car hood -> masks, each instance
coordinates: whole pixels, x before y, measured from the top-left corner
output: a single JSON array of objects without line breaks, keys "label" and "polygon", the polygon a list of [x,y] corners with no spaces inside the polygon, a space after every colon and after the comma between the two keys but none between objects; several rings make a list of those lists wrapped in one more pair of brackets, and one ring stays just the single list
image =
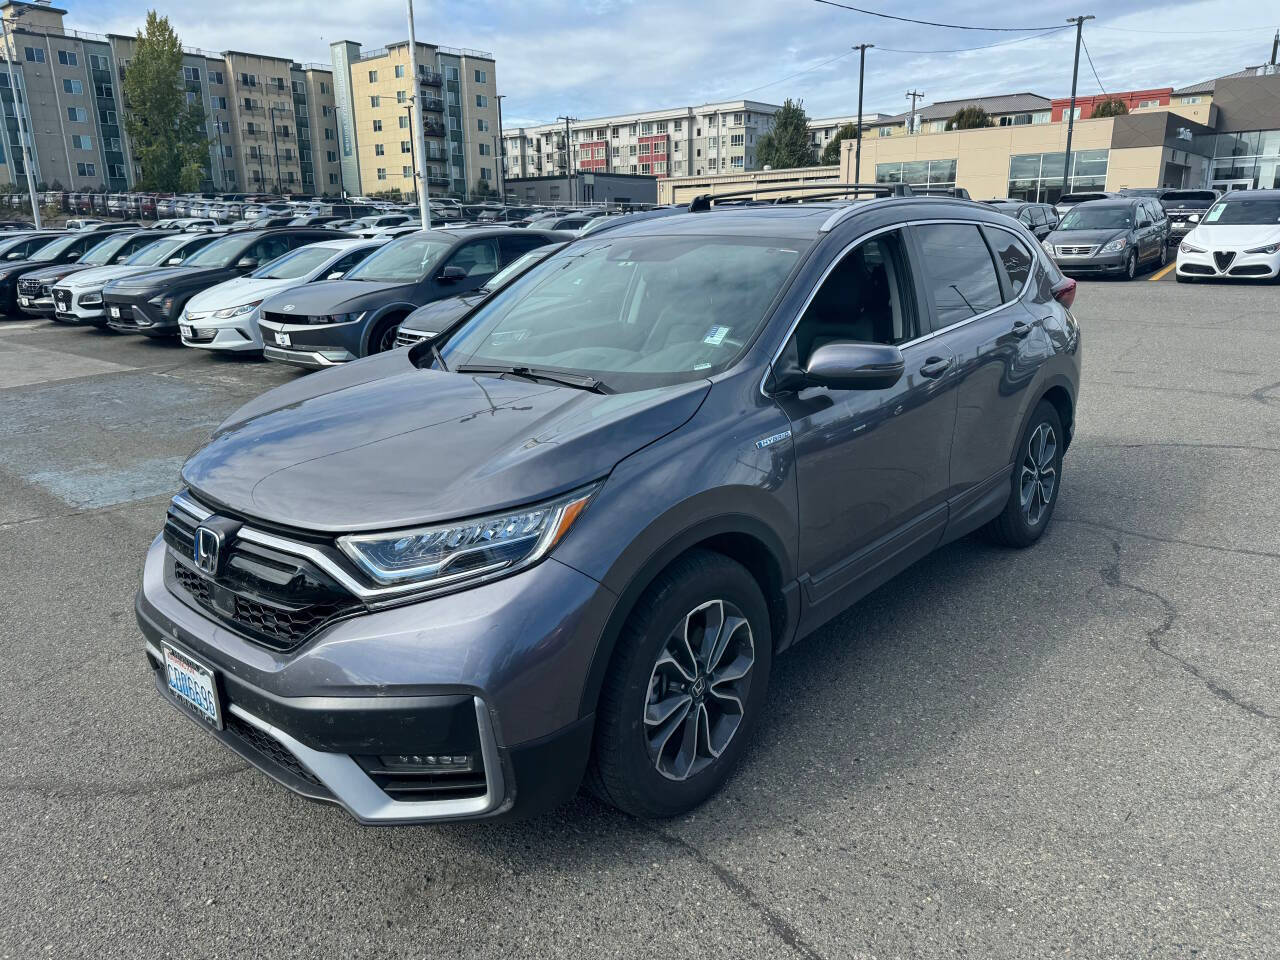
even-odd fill
[{"label": "car hood", "polygon": [[54,265],[24,273],[23,280],[33,280],[52,283],[60,280],[64,277],[77,272],[82,272],[91,268],[72,263]]},{"label": "car hood", "polygon": [[[284,312],[302,316],[349,313],[376,308],[395,300],[397,296],[408,296],[416,285],[338,279],[317,281],[306,285],[304,289],[293,290],[284,295],[278,295],[263,305],[263,311]],[[284,309],[291,304],[291,309]]]},{"label": "car hood", "polygon": [[0,277],[16,274],[24,274],[32,270],[40,269],[58,265],[42,261],[36,261],[26,260],[24,261],[16,261],[0,262]]},{"label": "car hood", "polygon": [[411,313],[401,324],[401,329],[418,333],[438,333],[489,297],[487,292],[473,291],[468,293],[457,295],[422,306]]},{"label": "car hood", "polygon": [[1118,237],[1125,236],[1130,232],[1126,229],[1109,228],[1097,230],[1069,230],[1065,231],[1053,230],[1046,239],[1053,245],[1100,245]]},{"label": "car hood", "polygon": [[1274,242],[1280,242],[1280,227],[1275,224],[1247,225],[1235,225],[1199,224],[1184,237],[1186,242],[1212,250],[1239,250],[1269,245]]},{"label": "car hood", "polygon": [[199,293],[187,302],[187,313],[197,313],[221,309],[263,299],[306,282],[304,279],[274,279],[243,277],[236,277],[213,286]]},{"label": "car hood", "polygon": [[619,461],[684,424],[695,413],[711,386],[704,380],[648,391],[603,395],[566,387],[416,368],[401,349],[306,377],[267,393],[238,410],[183,467],[183,480],[195,493],[216,506],[278,524],[325,532],[390,529],[478,515],[551,497],[607,475]]},{"label": "car hood", "polygon": [[68,276],[60,285],[73,289],[96,288],[113,281],[143,273],[152,272],[159,268],[151,266],[127,265],[110,265],[106,266],[86,268]]},{"label": "car hood", "polygon": [[207,276],[215,276],[232,268],[181,266],[167,267],[153,268],[141,274],[137,274],[117,282],[113,289],[122,292],[137,290],[145,290],[177,284]]}]

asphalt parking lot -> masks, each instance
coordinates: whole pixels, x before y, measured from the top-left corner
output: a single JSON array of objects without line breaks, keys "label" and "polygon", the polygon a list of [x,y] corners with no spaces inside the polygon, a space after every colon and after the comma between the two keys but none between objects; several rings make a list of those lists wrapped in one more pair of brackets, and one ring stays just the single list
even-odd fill
[{"label": "asphalt parking lot", "polygon": [[722,794],[687,818],[653,825],[632,821],[588,797],[535,822],[362,829],[340,810],[298,800],[234,757],[156,696],[131,610],[144,550],[159,528],[183,458],[239,403],[298,374],[276,365],[211,357],[176,344],[0,319],[0,676],[1,957],[636,957],[660,952],[699,957],[1270,957],[1280,943],[1280,346],[1280,288],[1142,282],[1081,283],[1075,309],[1086,334],[1082,403],[1053,528],[1033,550],[1015,553],[968,540],[946,547],[870,597],[775,664],[768,719],[743,768]]}]

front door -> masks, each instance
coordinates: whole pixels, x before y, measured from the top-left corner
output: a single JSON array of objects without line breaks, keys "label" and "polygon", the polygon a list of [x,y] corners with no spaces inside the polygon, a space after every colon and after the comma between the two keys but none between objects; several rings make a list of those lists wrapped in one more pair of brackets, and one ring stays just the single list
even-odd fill
[{"label": "front door", "polygon": [[904,374],[892,388],[874,390],[841,390],[813,387],[778,394],[777,401],[791,420],[799,491],[799,557],[815,619],[825,619],[822,609],[840,608],[937,544],[945,524],[948,467],[956,410],[952,353],[936,339],[916,342],[927,329],[901,228],[874,235],[842,254],[824,279],[779,358],[777,370],[803,369],[814,350],[827,343],[853,341],[900,345],[905,362]]},{"label": "front door", "polygon": [[1239,179],[1235,180],[1221,180],[1212,182],[1210,186],[1213,189],[1224,193],[1230,191],[1252,189],[1254,185],[1252,179]]}]

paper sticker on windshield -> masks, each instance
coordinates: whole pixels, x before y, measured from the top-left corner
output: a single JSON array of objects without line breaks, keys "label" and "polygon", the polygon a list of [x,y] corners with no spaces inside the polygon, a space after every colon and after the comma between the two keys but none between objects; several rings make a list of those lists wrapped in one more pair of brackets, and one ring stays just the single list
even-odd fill
[{"label": "paper sticker on windshield", "polygon": [[721,344],[730,331],[730,328],[726,326],[715,325],[710,328],[703,341],[704,343],[717,346]]},{"label": "paper sticker on windshield", "polygon": [[1207,223],[1208,222],[1212,223],[1217,221],[1225,209],[1225,204],[1219,204],[1209,211],[1205,218]]}]

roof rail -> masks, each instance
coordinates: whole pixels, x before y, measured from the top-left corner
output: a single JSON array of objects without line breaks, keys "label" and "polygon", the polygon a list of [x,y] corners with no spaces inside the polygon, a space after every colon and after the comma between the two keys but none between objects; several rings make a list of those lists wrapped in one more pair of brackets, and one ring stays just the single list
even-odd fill
[{"label": "roof rail", "polygon": [[912,188],[915,194],[927,196],[944,196],[967,200],[971,198],[968,189],[961,187],[947,187],[917,186]]},{"label": "roof rail", "polygon": [[[716,194],[700,194],[689,203],[688,213],[709,211],[715,203],[730,199],[754,199],[757,194],[768,193],[795,193],[793,200],[824,199],[854,196],[868,193],[878,196],[912,196],[913,189],[905,183],[813,183],[758,187]],[[805,190],[821,190],[821,193],[796,193]]]}]

